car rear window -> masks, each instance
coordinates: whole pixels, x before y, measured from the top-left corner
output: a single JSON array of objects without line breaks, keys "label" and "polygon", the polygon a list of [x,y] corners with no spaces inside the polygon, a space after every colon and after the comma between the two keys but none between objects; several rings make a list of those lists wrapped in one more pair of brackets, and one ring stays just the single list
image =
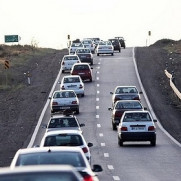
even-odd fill
[{"label": "car rear window", "polygon": [[88,49],[77,49],[76,53],[90,53],[90,50]]},{"label": "car rear window", "polygon": [[48,128],[54,128],[69,127],[78,127],[78,126],[77,122],[75,118],[71,118],[71,117],[69,118],[52,118],[49,123]]},{"label": "car rear window", "polygon": [[55,92],[53,98],[65,98],[72,97],[76,97],[76,94],[72,91],[66,91],[62,92]]},{"label": "car rear window", "polygon": [[19,155],[18,160],[17,158],[16,166],[29,165],[51,165],[53,164],[58,165],[56,164],[60,165],[64,164],[73,166],[74,167],[84,167],[86,166],[82,156],[81,153],[77,152],[70,151],[68,152],[64,151],[58,152],[51,152],[51,148],[50,151],[44,152],[31,153],[23,154]]},{"label": "car rear window", "polygon": [[138,121],[136,122],[141,121],[151,121],[151,118],[149,114],[147,113],[126,113],[123,119],[123,122],[135,122]]},{"label": "car rear window", "polygon": [[45,140],[44,146],[79,146],[83,145],[83,143],[82,139],[80,135],[79,135],[63,134],[58,134],[60,135],[47,136]]},{"label": "car rear window", "polygon": [[78,60],[78,57],[76,56],[68,56],[63,58],[65,59],[63,60]]},{"label": "car rear window", "polygon": [[78,77],[67,77],[69,78],[64,78],[64,81],[62,82],[67,83],[76,83],[80,82],[80,78]]},{"label": "car rear window", "polygon": [[117,109],[142,109],[142,105],[138,102],[117,102],[116,106],[114,107]]},{"label": "car rear window", "polygon": [[87,65],[76,65],[75,67],[74,65],[74,70],[89,70],[89,66]]},{"label": "car rear window", "polygon": [[115,92],[116,94],[127,93],[138,93],[138,92],[135,87],[118,87]]}]

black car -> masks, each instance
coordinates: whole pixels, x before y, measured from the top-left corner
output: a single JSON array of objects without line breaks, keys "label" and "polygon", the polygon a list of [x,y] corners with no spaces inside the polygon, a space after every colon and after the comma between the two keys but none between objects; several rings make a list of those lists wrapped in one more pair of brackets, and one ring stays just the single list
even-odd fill
[{"label": "black car", "polygon": [[124,50],[126,48],[125,41],[123,37],[116,37],[114,38],[118,39],[121,45],[122,48],[123,46]]},{"label": "black car", "polygon": [[114,48],[114,51],[118,51],[121,52],[121,44],[120,44],[118,39],[108,39],[108,42],[109,40],[112,44]]}]

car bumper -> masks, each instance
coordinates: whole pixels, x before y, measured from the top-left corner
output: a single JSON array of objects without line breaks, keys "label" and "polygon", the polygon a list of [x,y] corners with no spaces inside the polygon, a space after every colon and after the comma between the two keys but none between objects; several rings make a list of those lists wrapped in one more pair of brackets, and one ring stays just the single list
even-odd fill
[{"label": "car bumper", "polygon": [[59,112],[64,110],[68,110],[77,111],[78,108],[79,110],[79,105],[69,105],[65,106],[52,106],[52,110],[51,108],[52,112]]},{"label": "car bumper", "polygon": [[118,135],[120,138],[121,139],[124,141],[151,141],[156,139],[156,133],[154,132],[121,132],[123,133],[119,133]]},{"label": "car bumper", "polygon": [[110,54],[114,53],[114,50],[99,50],[98,49],[97,54]]}]

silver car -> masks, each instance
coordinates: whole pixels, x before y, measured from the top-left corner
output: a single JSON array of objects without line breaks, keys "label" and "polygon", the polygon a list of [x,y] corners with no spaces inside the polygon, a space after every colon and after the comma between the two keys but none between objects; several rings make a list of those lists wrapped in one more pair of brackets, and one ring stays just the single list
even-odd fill
[{"label": "silver car", "polygon": [[78,47],[79,48],[84,48],[84,45],[81,43],[72,43],[69,49],[69,54],[75,54],[75,53]]},{"label": "silver car", "polygon": [[100,41],[96,49],[97,56],[99,56],[101,54],[111,54],[113,57],[114,53],[114,48],[111,42],[109,41]]},{"label": "silver car", "polygon": [[76,63],[81,63],[81,62],[78,56],[76,55],[65,55],[62,60],[61,62],[61,66],[62,72],[63,73],[66,71],[71,71],[72,66]]},{"label": "silver car", "polygon": [[79,100],[76,94],[73,90],[62,90],[58,91],[54,91],[53,96],[48,98],[51,99],[50,104],[51,109],[51,113],[57,112],[61,112],[65,110],[70,110],[75,111],[78,115],[79,113]]},{"label": "silver car", "polygon": [[61,81],[60,88],[60,90],[74,90],[77,95],[82,95],[80,96],[84,97],[84,93],[85,87],[84,89],[84,84],[81,77],[78,75],[67,75],[69,76],[64,76]]}]

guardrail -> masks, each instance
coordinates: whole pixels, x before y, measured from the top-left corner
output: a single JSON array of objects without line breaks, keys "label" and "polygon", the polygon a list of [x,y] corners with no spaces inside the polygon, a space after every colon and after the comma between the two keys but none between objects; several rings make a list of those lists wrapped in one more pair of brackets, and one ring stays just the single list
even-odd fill
[{"label": "guardrail", "polygon": [[181,92],[179,92],[179,91],[175,85],[172,80],[173,80],[172,74],[170,74],[166,69],[165,72],[166,76],[170,79],[170,85],[177,97],[181,100]]}]

